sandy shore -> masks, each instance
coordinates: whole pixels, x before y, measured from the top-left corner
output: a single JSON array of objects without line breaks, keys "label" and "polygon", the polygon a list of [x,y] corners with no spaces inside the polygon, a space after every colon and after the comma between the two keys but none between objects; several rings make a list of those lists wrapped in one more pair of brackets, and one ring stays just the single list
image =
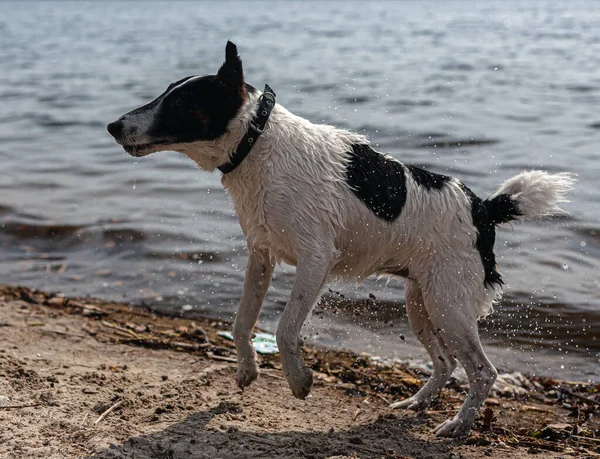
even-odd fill
[{"label": "sandy shore", "polygon": [[242,458],[249,457],[274,458],[447,458],[600,457],[600,387],[546,380],[529,380],[529,390],[495,392],[488,400],[470,438],[465,441],[438,439],[432,435],[433,426],[453,414],[462,401],[464,388],[455,380],[426,414],[391,411],[387,403],[414,393],[426,376],[398,365],[378,365],[364,356],[305,348],[306,361],[315,369],[316,381],[312,395],[305,401],[293,399],[280,370],[277,356],[261,357],[262,377],[243,394],[235,385],[235,351],[230,342],[216,335],[216,331],[230,329],[228,324],[207,320],[182,320],[160,317],[123,305],[88,299],[69,299],[24,288],[0,287],[0,398],[0,423],[0,458],[129,458],[134,459]]}]

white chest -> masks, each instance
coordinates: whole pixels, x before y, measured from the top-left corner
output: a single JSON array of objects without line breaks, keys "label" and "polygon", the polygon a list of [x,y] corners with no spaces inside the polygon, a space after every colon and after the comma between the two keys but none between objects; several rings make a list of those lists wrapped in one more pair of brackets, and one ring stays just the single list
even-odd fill
[{"label": "white chest", "polygon": [[264,177],[255,177],[250,181],[247,176],[244,181],[224,181],[224,185],[232,199],[240,225],[250,247],[269,251],[272,260],[278,263],[284,262],[295,266],[297,260],[293,234],[289,218],[284,218],[279,211],[274,209],[275,206],[271,205],[269,199],[277,199],[276,195],[271,197],[268,189],[263,182]]}]

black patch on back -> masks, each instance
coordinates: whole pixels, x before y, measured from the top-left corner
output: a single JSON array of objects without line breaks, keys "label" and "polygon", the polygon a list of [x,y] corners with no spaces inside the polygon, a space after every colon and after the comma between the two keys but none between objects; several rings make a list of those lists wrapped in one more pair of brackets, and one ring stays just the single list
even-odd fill
[{"label": "black patch on back", "polygon": [[480,255],[484,269],[485,276],[483,285],[493,287],[494,283],[499,286],[503,285],[501,274],[497,271],[494,251],[495,237],[495,226],[494,221],[489,214],[487,203],[490,201],[483,201],[478,197],[467,187],[464,184],[460,184],[463,190],[469,198],[471,205],[471,211],[473,223],[477,230],[477,234],[476,247]]},{"label": "black patch on back", "polygon": [[354,144],[350,153],[350,160],[346,172],[346,181],[355,195],[366,204],[368,208],[380,218],[388,222],[392,222],[400,215],[406,200],[406,183],[404,166],[400,163],[386,157],[382,154],[373,150],[368,144]]},{"label": "black patch on back", "polygon": [[408,169],[416,183],[421,186],[429,190],[435,189],[436,190],[441,190],[446,182],[448,182],[451,178],[451,177],[430,172],[421,168],[415,166],[409,165],[404,166]]}]

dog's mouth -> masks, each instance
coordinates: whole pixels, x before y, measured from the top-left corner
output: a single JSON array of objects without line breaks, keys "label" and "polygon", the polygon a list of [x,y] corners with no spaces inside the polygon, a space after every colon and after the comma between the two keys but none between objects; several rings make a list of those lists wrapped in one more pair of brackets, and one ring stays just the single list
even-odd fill
[{"label": "dog's mouth", "polygon": [[117,143],[130,155],[134,157],[143,157],[156,152],[172,149],[173,143],[167,138],[149,139],[152,142],[143,142],[147,139],[126,139],[116,139]]},{"label": "dog's mouth", "polygon": [[159,150],[160,149],[158,144],[146,143],[148,144],[122,144],[122,146],[126,152],[130,155],[134,157],[142,157]]}]

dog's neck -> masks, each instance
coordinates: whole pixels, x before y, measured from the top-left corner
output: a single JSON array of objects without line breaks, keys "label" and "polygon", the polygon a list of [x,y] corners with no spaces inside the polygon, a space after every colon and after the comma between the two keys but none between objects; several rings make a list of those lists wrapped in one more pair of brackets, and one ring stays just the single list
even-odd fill
[{"label": "dog's neck", "polygon": [[261,93],[257,91],[252,91],[234,118],[229,122],[227,132],[217,139],[210,141],[196,142],[184,145],[180,151],[185,154],[198,164],[201,169],[211,172],[217,169],[217,167],[229,162],[230,158],[249,128],[251,121],[255,115],[258,107],[258,103]]}]

